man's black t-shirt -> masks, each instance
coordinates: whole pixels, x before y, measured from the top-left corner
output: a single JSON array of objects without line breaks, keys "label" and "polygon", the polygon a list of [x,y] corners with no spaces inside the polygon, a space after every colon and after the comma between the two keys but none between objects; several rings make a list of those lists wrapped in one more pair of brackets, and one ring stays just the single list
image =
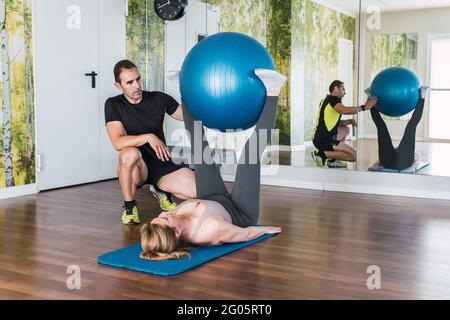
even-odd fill
[{"label": "man's black t-shirt", "polygon": [[[120,121],[124,127],[127,135],[155,134],[162,142],[166,143],[163,131],[163,123],[165,113],[171,115],[177,110],[179,103],[167,94],[160,92],[150,92],[144,91],[141,102],[137,104],[130,104],[123,95],[109,98],[105,103],[105,123],[113,121]],[[177,170],[188,166],[183,164],[174,164],[170,158],[169,161],[163,161],[158,158],[155,151],[151,147],[148,143],[138,147],[146,164],[148,171],[147,181],[143,183],[157,184],[160,178]]]},{"label": "man's black t-shirt", "polygon": [[125,98],[123,94],[114,97],[108,98],[105,104],[105,124],[112,121],[121,121],[128,135],[138,135],[152,133],[165,143],[165,138],[163,130],[164,113],[171,115],[176,111],[179,105],[177,101],[165,93],[156,91],[152,92],[144,91],[142,94],[142,99],[140,103],[136,104],[132,104]]},{"label": "man's black t-shirt", "polygon": [[327,95],[320,105],[317,116],[315,129],[313,133],[313,140],[326,140],[333,139],[337,133],[337,129],[339,125],[342,115],[334,109],[337,104],[342,103],[341,99],[335,96]]}]

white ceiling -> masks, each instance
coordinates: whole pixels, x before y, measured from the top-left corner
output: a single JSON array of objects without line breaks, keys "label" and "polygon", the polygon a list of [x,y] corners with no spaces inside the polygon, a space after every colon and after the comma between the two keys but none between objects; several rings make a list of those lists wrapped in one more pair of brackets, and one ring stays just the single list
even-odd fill
[{"label": "white ceiling", "polygon": [[[416,10],[421,9],[445,7],[450,7],[450,0],[362,0],[362,10],[364,11],[371,5],[378,5],[382,12]],[[359,0],[311,0],[313,1],[331,8],[353,16],[357,15],[359,11]]]}]

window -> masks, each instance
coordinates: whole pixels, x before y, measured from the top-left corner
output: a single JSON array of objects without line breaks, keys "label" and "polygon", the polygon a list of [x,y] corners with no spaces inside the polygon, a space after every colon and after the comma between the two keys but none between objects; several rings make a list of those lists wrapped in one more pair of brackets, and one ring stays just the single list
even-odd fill
[{"label": "window", "polygon": [[430,94],[429,98],[430,104],[429,131],[429,136],[431,139],[450,140],[450,124],[449,126],[450,113],[450,34],[445,37],[440,37],[431,40],[430,65]]}]

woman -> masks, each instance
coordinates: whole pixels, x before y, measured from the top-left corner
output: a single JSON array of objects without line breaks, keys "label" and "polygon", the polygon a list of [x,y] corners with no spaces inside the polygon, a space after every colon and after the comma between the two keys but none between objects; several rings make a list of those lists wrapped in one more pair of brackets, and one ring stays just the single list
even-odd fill
[{"label": "woman", "polygon": [[[228,192],[218,169],[212,159],[198,159],[198,155],[194,154],[194,163],[197,194],[198,199],[193,199],[182,202],[175,210],[161,213],[158,217],[144,224],[141,229],[141,242],[143,250],[141,258],[152,260],[161,260],[181,258],[190,256],[184,244],[212,246],[228,243],[247,241],[257,238],[264,234],[272,234],[281,232],[281,227],[257,226],[259,214],[260,172],[260,158],[270,138],[269,132],[275,127],[278,96],[285,81],[286,77],[273,70],[256,69],[255,73],[261,80],[266,88],[267,94],[265,105],[252,136],[245,146],[237,169],[235,182],[232,192]],[[185,126],[190,136],[192,146],[202,142],[202,155],[211,155],[206,138],[201,141],[194,141],[194,119],[187,109],[183,108]],[[256,139],[258,148],[256,156],[251,157],[249,143],[252,139]],[[261,129],[265,129],[267,133],[263,141],[259,141]],[[255,164],[248,164],[241,159],[256,159]]]}]

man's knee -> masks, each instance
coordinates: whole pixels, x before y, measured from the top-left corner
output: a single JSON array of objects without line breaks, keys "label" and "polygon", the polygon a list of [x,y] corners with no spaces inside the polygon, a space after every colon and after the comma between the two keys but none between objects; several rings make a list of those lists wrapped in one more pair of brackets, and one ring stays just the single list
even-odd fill
[{"label": "man's knee", "polygon": [[119,166],[122,167],[131,167],[135,165],[141,157],[140,151],[137,148],[133,147],[127,147],[120,151],[119,156]]}]

